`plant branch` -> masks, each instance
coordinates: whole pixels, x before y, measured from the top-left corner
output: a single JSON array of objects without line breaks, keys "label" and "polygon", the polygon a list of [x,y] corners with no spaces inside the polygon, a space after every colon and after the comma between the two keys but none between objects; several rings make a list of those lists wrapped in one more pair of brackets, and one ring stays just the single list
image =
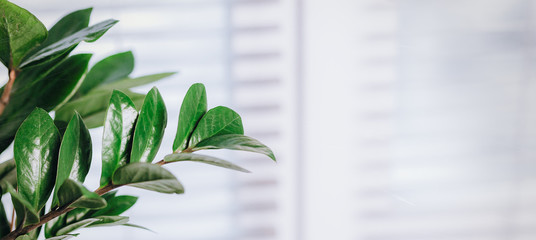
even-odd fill
[{"label": "plant branch", "polygon": [[11,91],[16,78],[19,72],[20,71],[14,70],[16,69],[11,69],[9,72],[9,79],[7,83],[4,88],[4,90],[1,97],[0,98],[0,116],[3,113],[8,103],[9,103]]}]

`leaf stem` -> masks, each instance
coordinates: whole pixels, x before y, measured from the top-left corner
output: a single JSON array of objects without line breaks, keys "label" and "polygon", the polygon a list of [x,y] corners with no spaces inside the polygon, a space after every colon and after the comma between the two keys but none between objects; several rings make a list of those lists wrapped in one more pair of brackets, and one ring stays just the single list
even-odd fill
[{"label": "leaf stem", "polygon": [[19,72],[19,71],[15,69],[11,69],[9,72],[9,79],[7,83],[4,88],[4,90],[1,97],[0,98],[0,116],[3,113],[8,103],[9,103],[11,91],[16,78],[18,76]]}]

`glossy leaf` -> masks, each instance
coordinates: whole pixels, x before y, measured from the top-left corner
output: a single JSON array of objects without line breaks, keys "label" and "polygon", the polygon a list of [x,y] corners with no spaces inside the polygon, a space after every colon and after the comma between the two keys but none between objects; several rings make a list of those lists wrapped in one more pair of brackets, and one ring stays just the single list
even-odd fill
[{"label": "glossy leaf", "polygon": [[22,124],[17,132],[14,143],[14,156],[17,168],[17,185],[21,194],[31,205],[37,211],[41,209],[45,204],[53,189],[56,175],[56,170],[60,141],[60,135],[48,113],[42,109],[35,109],[30,115]]},{"label": "glossy leaf", "polygon": [[[55,186],[62,186],[65,180],[69,178],[77,181],[83,183],[90,168],[92,151],[91,137],[87,128],[86,127],[79,114],[75,114],[69,123],[63,137],[60,148]],[[56,196],[58,187],[57,189],[56,187],[54,196]],[[54,206],[57,201],[53,201]]]},{"label": "glossy leaf", "polygon": [[26,10],[6,0],[0,0],[0,60],[7,68],[18,68],[19,64],[29,51],[41,44],[47,37],[47,31],[45,27],[36,17]]},{"label": "glossy leaf", "polygon": [[[28,55],[32,55],[44,48],[83,29],[88,27],[89,23],[90,17],[92,9],[90,8],[75,11],[65,16],[58,21],[48,32],[48,36],[44,42],[39,46],[31,51]],[[53,55],[36,62],[32,63],[34,65],[49,61],[59,57],[64,54],[70,52],[76,45],[71,47],[71,48]],[[26,65],[25,69],[29,67]]]},{"label": "glossy leaf", "polygon": [[96,221],[89,225],[87,226],[90,227],[98,227],[111,226],[122,225],[128,223],[129,219],[129,217],[125,216],[101,216],[99,217],[94,217],[100,221]]},{"label": "glossy leaf", "polygon": [[158,165],[147,163],[140,162],[136,163],[132,163],[117,169],[113,176],[113,185],[126,185],[149,190],[164,193],[173,193],[180,194],[184,192],[183,186],[180,183],[172,173]]},{"label": "glossy leaf", "polygon": [[166,107],[163,99],[159,92],[156,88],[152,88],[146,96],[139,115],[134,132],[130,162],[152,162],[157,153],[163,138],[165,128],[167,124],[167,116]]},{"label": "glossy leaf", "polygon": [[90,70],[86,76],[78,92],[79,95],[81,96],[86,94],[94,88],[103,83],[108,83],[116,81],[127,77],[133,71],[134,65],[134,57],[131,51],[127,51],[110,56],[102,60],[94,65]]},{"label": "glossy leaf", "polygon": [[0,237],[7,235],[10,231],[10,223],[7,217],[3,203],[0,200]]},{"label": "glossy leaf", "polygon": [[[56,121],[60,121],[67,122],[71,119],[75,112],[78,112],[82,117],[87,127],[92,128],[103,126],[106,113],[112,92],[112,90],[106,92],[92,93],[77,99],[66,104],[56,111],[55,118]],[[123,91],[134,103],[137,109],[141,108],[145,95],[136,93],[129,91]]]},{"label": "glossy leaf", "polygon": [[7,191],[10,193],[12,202],[17,216],[16,226],[19,227],[23,225],[33,224],[39,222],[39,216],[37,212],[30,202],[29,202],[10,185],[7,185]]},{"label": "glossy leaf", "polygon": [[92,91],[95,91],[111,90],[115,89],[124,90],[139,86],[145,85],[162,79],[171,76],[175,74],[175,72],[166,72],[168,73],[163,73],[148,75],[140,77],[134,78],[126,78],[113,82],[106,83],[99,86]]},{"label": "glossy leaf", "polygon": [[138,198],[139,197],[124,195],[120,195],[122,196],[117,196],[107,200],[107,205],[105,208],[98,210],[90,215],[92,216],[90,217],[105,216],[117,216],[123,213],[129,209],[137,202]]},{"label": "glossy leaf", "polygon": [[215,157],[205,155],[190,153],[174,153],[164,157],[164,161],[168,163],[169,162],[191,161],[204,163],[225,168],[239,171],[249,173],[249,171],[243,168],[225,160],[220,159]]},{"label": "glossy leaf", "polygon": [[206,139],[197,144],[193,150],[214,149],[225,149],[246,151],[264,154],[269,157],[275,161],[276,160],[272,150],[257,140],[250,137],[238,134],[227,134],[213,137]]},{"label": "glossy leaf", "polygon": [[110,182],[113,174],[117,168],[127,163],[129,157],[134,125],[138,115],[137,111],[133,103],[128,96],[123,93],[118,91],[114,91],[111,97],[109,106],[107,112],[104,126],[102,152],[102,165],[101,186],[104,186]]},{"label": "glossy leaf", "polygon": [[206,91],[204,85],[200,83],[196,83],[191,86],[187,92],[182,103],[180,111],[177,131],[175,139],[173,145],[173,151],[177,152],[186,149],[191,136],[199,121],[207,111],[207,98]]},{"label": "glossy leaf", "polygon": [[17,130],[20,125],[36,107],[44,108],[45,110],[49,111],[67,101],[74,93],[82,76],[85,72],[91,55],[87,54],[82,54],[73,56],[61,61],[58,65],[46,70],[49,65],[31,67],[40,74],[32,74],[33,70],[22,71],[14,85],[11,95],[10,101],[0,118],[0,148],[2,152],[11,142]]},{"label": "glossy leaf", "polygon": [[21,67],[43,59],[58,53],[60,53],[79,43],[83,41],[90,42],[96,41],[99,38],[110,28],[118,22],[118,21],[110,19],[94,25],[83,29],[48,46],[44,48],[32,55],[27,58],[21,63]]},{"label": "glossy leaf", "polygon": [[17,182],[16,181],[16,167],[14,159],[10,159],[0,164],[0,188],[2,189],[1,194],[5,194],[7,191],[7,184],[9,184],[13,186],[16,186]]},{"label": "glossy leaf", "polygon": [[101,219],[92,218],[90,219],[88,219],[82,220],[66,226],[62,228],[57,231],[56,235],[64,235],[76,230],[82,228],[86,227],[95,222],[101,221],[99,220]]},{"label": "glossy leaf", "polygon": [[66,206],[80,208],[98,209],[106,207],[106,201],[96,193],[90,191],[86,188],[80,183],[76,181],[70,179],[66,179],[59,189],[57,195],[58,193],[58,201],[60,206]]},{"label": "glossy leaf", "polygon": [[206,139],[216,136],[227,134],[243,134],[244,132],[242,124],[241,117],[234,111],[226,107],[220,106],[209,110],[201,119],[192,134],[188,147],[192,148],[196,147],[198,143]]}]

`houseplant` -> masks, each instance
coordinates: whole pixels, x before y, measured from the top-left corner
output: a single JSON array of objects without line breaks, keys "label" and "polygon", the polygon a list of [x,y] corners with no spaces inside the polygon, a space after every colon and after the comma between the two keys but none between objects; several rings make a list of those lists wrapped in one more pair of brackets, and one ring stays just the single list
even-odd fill
[{"label": "houseplant", "polygon": [[[177,131],[172,151],[163,160],[155,161],[167,121],[167,110],[159,92],[155,87],[146,94],[133,93],[129,88],[153,82],[174,73],[155,74],[138,78],[130,78],[134,59],[130,52],[120,53],[106,58],[89,68],[90,54],[70,54],[81,41],[92,42],[97,40],[118,21],[110,19],[88,27],[92,9],[85,9],[73,12],[64,17],[48,30],[36,17],[26,10],[5,0],[0,0],[0,61],[8,68],[9,80],[0,90],[0,152],[4,151],[13,141],[14,159],[0,163],[0,186],[2,194],[10,194],[16,217],[10,221],[7,213],[12,212],[0,203],[0,239],[36,239],[43,228],[46,239],[64,239],[76,236],[73,232],[78,228],[117,225],[138,226],[128,223],[128,217],[120,215],[135,204],[137,197],[124,195],[118,196],[115,189],[124,186],[131,186],[164,193],[183,193],[183,187],[175,177],[161,165],[182,161],[194,161],[246,172],[246,170],[228,161],[196,153],[201,150],[214,149],[244,150],[264,154],[275,160],[271,150],[255,139],[245,136],[240,116],[233,110],[220,106],[207,110],[206,92],[202,84],[193,84],[185,96],[180,109]],[[83,184],[91,165],[92,147],[88,128],[103,126],[102,169],[100,187],[94,191],[88,190]],[[48,113],[54,111],[54,120]]]}]

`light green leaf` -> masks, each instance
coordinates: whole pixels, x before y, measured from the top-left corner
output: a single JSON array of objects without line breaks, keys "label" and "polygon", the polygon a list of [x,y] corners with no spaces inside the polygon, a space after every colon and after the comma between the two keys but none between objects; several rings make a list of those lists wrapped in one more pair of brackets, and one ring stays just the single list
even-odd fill
[{"label": "light green leaf", "polygon": [[[65,180],[69,178],[77,181],[83,183],[90,168],[91,162],[92,147],[90,134],[79,114],[75,114],[69,123],[63,137],[60,148],[57,172],[55,186],[62,186]],[[55,188],[53,206],[56,204],[58,188]]]},{"label": "light green leaf", "polygon": [[42,109],[36,108],[22,124],[17,132],[14,142],[14,156],[17,168],[17,185],[21,194],[31,205],[38,212],[45,204],[53,189],[56,175],[56,169],[60,144],[60,135],[48,113]]},{"label": "light green leaf", "polygon": [[104,186],[111,182],[112,175],[117,168],[127,163],[129,157],[134,125],[138,115],[138,113],[133,103],[128,96],[121,92],[114,90],[111,97],[109,106],[107,111],[103,134],[102,157],[102,165],[101,186]]},{"label": "light green leaf", "polygon": [[209,110],[202,118],[193,132],[189,142],[188,148],[194,148],[200,142],[204,140],[215,136],[227,134],[243,134],[244,132],[241,119],[239,115],[234,111],[226,107],[219,106]]},{"label": "light green leaf", "polygon": [[46,240],[66,240],[77,236],[80,234],[64,234],[66,235],[62,235],[49,238],[46,238]]},{"label": "light green leaf", "polygon": [[17,69],[21,61],[32,49],[38,46],[47,38],[47,31],[45,27],[36,17],[26,10],[6,0],[0,0],[0,60],[4,65],[10,69]]},{"label": "light green leaf", "polygon": [[175,72],[166,72],[168,73],[163,73],[148,75],[140,77],[134,78],[125,78],[114,82],[110,82],[105,84],[103,84],[94,89],[93,91],[98,91],[118,89],[121,90],[129,89],[135,87],[144,85],[157,81],[175,74]]},{"label": "light green leaf", "polygon": [[186,94],[182,103],[180,111],[177,131],[175,139],[173,145],[173,151],[176,152],[184,150],[188,147],[188,142],[192,133],[207,110],[207,98],[206,91],[204,85],[200,83],[196,83],[191,86]]},{"label": "light green leaf", "polygon": [[10,159],[0,164],[0,188],[2,189],[1,193],[2,195],[6,193],[7,191],[7,184],[9,184],[13,186],[16,186],[17,182],[16,177],[16,167],[14,159]]},{"label": "light green leaf", "polygon": [[89,219],[81,220],[81,221],[73,223],[62,228],[57,231],[56,235],[64,235],[76,230],[82,228],[86,227],[95,222],[101,221],[99,220],[101,219],[91,218]]},{"label": "light green leaf", "polygon": [[167,163],[183,161],[190,161],[199,162],[212,165],[230,169],[239,171],[249,173],[249,171],[234,164],[225,160],[220,159],[215,157],[205,155],[190,153],[174,153],[164,157],[164,161]]},{"label": "light green leaf", "polygon": [[227,134],[213,137],[206,139],[197,144],[193,149],[194,151],[206,149],[225,149],[246,151],[264,154],[269,157],[275,161],[276,160],[272,150],[257,140],[250,137],[238,134]]},{"label": "light green leaf", "polygon": [[113,176],[113,185],[126,185],[149,190],[164,193],[173,193],[180,194],[184,193],[183,187],[173,174],[169,172],[169,171],[158,165],[147,163],[140,162],[136,163],[132,163],[117,169]]},{"label": "light green leaf", "polygon": [[34,240],[28,235],[20,235],[22,236],[18,236],[15,240]]},{"label": "light green leaf", "polygon": [[123,226],[131,227],[141,229],[155,233],[156,233],[156,232],[150,229],[143,226],[137,225],[138,224],[125,223],[127,224],[123,224]]},{"label": "light green leaf", "polygon": [[96,221],[89,225],[87,226],[90,227],[94,227],[113,226],[122,225],[128,223],[129,219],[129,217],[125,216],[101,216],[99,217],[94,217],[100,221]]},{"label": "light green leaf", "polygon": [[110,83],[127,77],[133,71],[134,65],[134,57],[131,51],[127,51],[110,56],[102,60],[94,65],[90,70],[86,76],[78,92],[78,96],[82,96],[86,94],[94,88],[103,83]]},{"label": "light green leaf", "polygon": [[156,88],[152,88],[146,96],[139,115],[134,132],[130,162],[152,162],[157,153],[161,143],[166,125],[167,125],[167,116],[166,107],[163,99],[159,92]]},{"label": "light green leaf", "polygon": [[39,216],[37,212],[31,204],[30,202],[29,202],[10,185],[7,185],[7,191],[11,194],[11,199],[13,203],[17,218],[16,225],[17,227],[24,226],[31,224],[38,223],[39,221]]},{"label": "light green leaf", "polygon": [[94,25],[83,29],[44,48],[27,58],[21,63],[21,68],[32,63],[43,59],[53,55],[64,51],[68,49],[74,45],[79,43],[82,41],[91,42],[95,41],[99,38],[109,29],[119,21],[110,19]]},{"label": "light green leaf", "polygon": [[[78,112],[82,117],[87,127],[92,128],[103,126],[107,109],[112,92],[112,90],[105,92],[91,93],[68,103],[56,111],[55,118],[56,121],[60,121],[67,122],[71,119],[75,112]],[[145,95],[136,93],[129,91],[123,91],[134,103],[134,104],[138,110],[143,102]]]},{"label": "light green leaf", "polygon": [[90,191],[86,188],[80,183],[76,181],[70,179],[66,179],[59,189],[57,194],[58,196],[58,201],[60,206],[66,206],[80,208],[98,209],[106,207],[106,201],[96,193]]}]

